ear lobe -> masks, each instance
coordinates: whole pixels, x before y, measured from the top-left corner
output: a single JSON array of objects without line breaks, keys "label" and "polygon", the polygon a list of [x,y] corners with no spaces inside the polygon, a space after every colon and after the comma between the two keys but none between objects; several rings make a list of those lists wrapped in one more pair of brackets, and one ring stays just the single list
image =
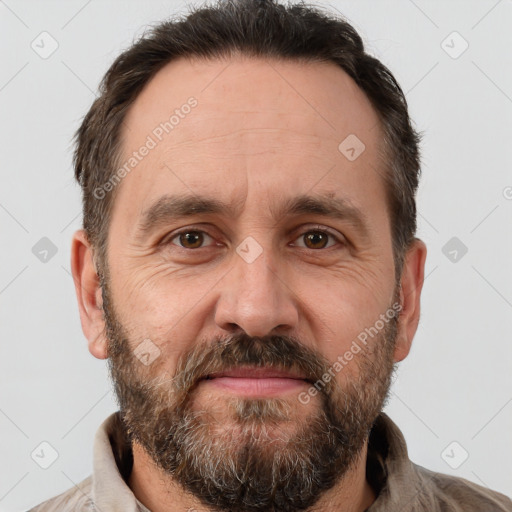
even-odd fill
[{"label": "ear lobe", "polygon": [[82,329],[88,341],[88,347],[91,354],[98,359],[107,359],[107,342],[105,334],[105,328],[102,305],[102,292],[98,275],[94,263],[92,247],[87,238],[84,230],[78,230],[73,235],[71,251],[71,267],[79,309]]},{"label": "ear lobe", "polygon": [[424,280],[424,272],[427,250],[425,243],[419,239],[416,238],[412,243],[405,256],[401,279],[400,298],[402,308],[399,319],[395,351],[394,357],[396,362],[402,361],[408,355],[418,326],[420,315],[420,298]]}]

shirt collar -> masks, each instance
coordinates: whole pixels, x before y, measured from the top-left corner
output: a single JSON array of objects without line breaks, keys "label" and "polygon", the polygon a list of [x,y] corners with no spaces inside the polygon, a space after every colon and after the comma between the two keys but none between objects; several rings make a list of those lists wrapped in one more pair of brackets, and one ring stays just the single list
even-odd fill
[{"label": "shirt collar", "polygon": [[420,479],[409,457],[405,439],[399,428],[385,413],[381,413],[376,420],[370,434],[367,461],[367,479],[376,492],[377,498],[369,508],[367,512],[395,512],[399,510],[409,510],[406,505],[412,505],[422,486]]},{"label": "shirt collar", "polygon": [[127,483],[133,464],[133,454],[130,443],[125,434],[118,410],[109,416],[100,426],[95,436],[93,452],[93,469],[92,496],[98,511],[127,512],[151,512],[137,500]]}]

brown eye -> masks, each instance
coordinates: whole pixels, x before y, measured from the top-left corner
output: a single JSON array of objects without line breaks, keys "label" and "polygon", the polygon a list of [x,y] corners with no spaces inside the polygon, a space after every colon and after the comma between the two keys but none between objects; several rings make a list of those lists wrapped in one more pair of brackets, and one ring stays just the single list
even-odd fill
[{"label": "brown eye", "polygon": [[209,235],[202,231],[194,230],[187,230],[177,234],[170,240],[172,242],[177,240],[176,245],[185,249],[197,249],[202,247],[206,239],[212,239]]},{"label": "brown eye", "polygon": [[324,230],[310,230],[302,233],[296,240],[298,241],[297,246],[308,249],[316,250],[329,248],[337,243],[342,246],[344,245],[335,235],[328,231]]},{"label": "brown eye", "polygon": [[308,248],[315,249],[321,249],[325,247],[328,241],[328,234],[321,232],[310,232],[304,236],[305,243]]},{"label": "brown eye", "polygon": [[203,237],[201,233],[197,232],[186,232],[188,233],[183,233],[179,235],[179,239],[181,244],[186,248],[196,248],[201,246],[203,241]]}]

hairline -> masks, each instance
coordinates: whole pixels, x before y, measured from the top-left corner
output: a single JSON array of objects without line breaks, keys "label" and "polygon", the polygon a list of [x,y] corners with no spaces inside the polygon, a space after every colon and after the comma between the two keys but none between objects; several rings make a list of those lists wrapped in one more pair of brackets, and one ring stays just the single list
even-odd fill
[{"label": "hairline", "polygon": [[[386,203],[386,212],[388,217],[395,270],[395,282],[399,279],[403,264],[403,258],[407,247],[399,247],[393,229],[393,217],[392,204],[395,175],[394,164],[396,153],[392,148],[392,140],[393,133],[388,129],[381,113],[375,106],[372,99],[344,67],[333,58],[313,55],[286,55],[262,54],[236,47],[227,47],[216,51],[210,55],[191,53],[175,56],[162,62],[147,79],[142,86],[121,111],[118,126],[113,133],[113,145],[115,149],[112,158],[107,181],[113,176],[122,163],[123,159],[123,128],[126,118],[139,97],[152,81],[166,66],[179,60],[184,60],[208,63],[221,61],[229,62],[234,58],[240,57],[249,60],[253,58],[277,62],[304,64],[311,63],[331,63],[346,74],[364,95],[379,120],[373,129],[378,128],[381,136],[377,138],[377,157],[378,173],[384,187]],[[98,233],[97,245],[92,249],[97,256],[98,268],[104,267],[105,272],[108,276],[108,241],[113,211],[116,199],[122,186],[122,181],[114,189],[106,194],[108,198],[105,218]]]}]

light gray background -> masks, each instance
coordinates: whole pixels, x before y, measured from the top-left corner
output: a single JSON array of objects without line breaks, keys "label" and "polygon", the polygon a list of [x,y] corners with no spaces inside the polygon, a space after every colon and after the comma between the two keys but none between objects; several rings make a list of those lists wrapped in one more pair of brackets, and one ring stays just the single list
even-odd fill
[{"label": "light gray background", "polygon": [[[403,430],[413,461],[434,470],[458,475],[512,496],[512,349],[510,326],[512,307],[512,175],[511,171],[512,105],[512,4],[511,0],[448,1],[332,1],[329,5],[345,14],[362,34],[371,51],[389,66],[406,92],[415,126],[427,132],[423,144],[423,172],[418,199],[420,236],[428,247],[421,322],[409,357],[401,367],[387,411]],[[104,363],[90,356],[80,325],[70,266],[70,240],[81,221],[80,195],[71,169],[71,137],[92,102],[98,82],[115,56],[150,24],[186,7],[184,1],[39,1],[0,0],[1,64],[0,68],[1,148],[0,224],[1,228],[0,303],[1,356],[0,361],[0,511],[21,511],[72,486],[92,472],[92,439],[99,424],[116,408]],[[31,453],[44,440],[58,450],[58,459],[45,471],[32,460]],[[58,42],[58,50],[44,60],[30,47],[33,40],[38,45],[45,30]],[[31,251],[42,237],[50,238],[58,252],[44,264]],[[441,249],[455,236],[469,249],[453,263]],[[458,59],[448,55],[460,52],[463,41],[451,32],[457,31],[470,46]],[[464,450],[470,455],[457,469],[451,469],[463,460]]]}]

